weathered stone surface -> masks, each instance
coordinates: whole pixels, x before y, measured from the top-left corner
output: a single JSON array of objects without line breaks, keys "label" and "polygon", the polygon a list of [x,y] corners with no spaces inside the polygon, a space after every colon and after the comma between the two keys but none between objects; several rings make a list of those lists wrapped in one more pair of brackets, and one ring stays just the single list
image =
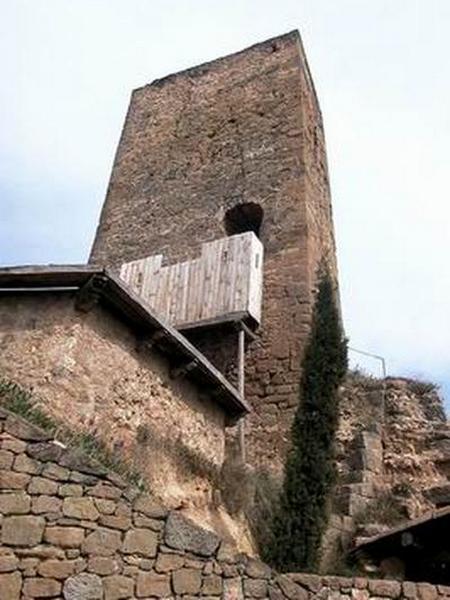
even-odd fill
[{"label": "weathered stone surface", "polygon": [[400,597],[401,593],[401,585],[398,581],[376,580],[369,580],[368,588],[372,595],[381,596],[392,598],[396,598]]},{"label": "weathered stone surface", "polygon": [[165,537],[165,543],[169,546],[178,550],[186,550],[202,556],[208,557],[213,555],[219,546],[220,540],[216,534],[207,530],[201,528],[181,515],[175,512],[171,512],[166,522]]},{"label": "weathered stone surface", "polygon": [[19,563],[19,559],[9,550],[4,550],[6,551],[0,553],[0,573],[4,573],[13,571],[18,568]]},{"label": "weathered stone surface", "polygon": [[133,597],[134,587],[134,582],[132,578],[121,575],[112,575],[104,578],[103,583],[105,595],[105,600],[119,600]]},{"label": "weathered stone surface", "polygon": [[83,519],[90,520],[97,520],[99,516],[99,513],[92,498],[78,497],[66,497],[63,502],[63,513],[65,516],[83,520]]},{"label": "weathered stone surface", "polygon": [[35,442],[42,442],[52,439],[52,435],[44,432],[42,429],[21,418],[16,415],[10,415],[6,420],[4,427],[4,430],[11,435],[23,440]]},{"label": "weathered stone surface", "polygon": [[244,589],[244,593],[245,597],[258,598],[267,598],[267,581],[263,579],[246,579],[243,583]]},{"label": "weathered stone surface", "polygon": [[58,487],[58,483],[54,481],[41,477],[33,477],[28,487],[28,491],[30,494],[51,495],[56,495]]},{"label": "weathered stone surface", "polygon": [[63,589],[63,596],[65,600],[103,600],[103,586],[101,578],[97,575],[89,573],[82,573],[69,578],[65,581]]},{"label": "weathered stone surface", "polygon": [[222,600],[243,600],[244,597],[242,587],[242,583],[240,578],[232,578],[228,579],[225,579],[223,583],[223,593]]},{"label": "weathered stone surface", "polygon": [[164,526],[164,520],[154,519],[135,513],[133,521],[136,527],[141,527],[148,528],[154,531],[161,531]]},{"label": "weathered stone surface", "polygon": [[222,579],[220,576],[213,574],[204,577],[202,585],[202,595],[219,596],[222,594]]},{"label": "weathered stone surface", "polygon": [[1,449],[0,452],[0,470],[8,470],[11,468],[14,458],[15,455],[11,452],[10,451]]},{"label": "weathered stone surface", "polygon": [[67,481],[71,472],[66,468],[62,467],[56,463],[48,462],[45,466],[42,475],[50,479],[60,481]]},{"label": "weathered stone surface", "polygon": [[271,574],[271,570],[268,565],[258,560],[253,559],[249,559],[246,566],[245,571],[246,575],[252,578],[269,578]]},{"label": "weathered stone surface", "polygon": [[155,571],[162,573],[170,572],[178,569],[183,566],[185,561],[184,557],[176,554],[167,554],[159,553],[155,565]]},{"label": "weathered stone surface", "polygon": [[18,454],[15,459],[13,467],[15,471],[20,472],[32,474],[38,474],[41,470],[41,463],[29,457],[25,454]]},{"label": "weathered stone surface", "polygon": [[49,543],[54,544],[63,548],[75,548],[80,546],[83,542],[85,533],[83,528],[77,527],[70,527],[50,526],[46,528],[44,535],[44,540]]},{"label": "weathered stone surface", "polygon": [[64,551],[60,548],[52,546],[44,545],[39,545],[29,548],[15,548],[14,550],[16,554],[20,557],[35,558],[40,560],[51,559],[64,559],[65,555]]},{"label": "weathered stone surface", "polygon": [[82,551],[88,554],[95,554],[101,556],[111,556],[121,547],[121,535],[119,531],[103,528],[98,528],[86,537],[82,545]]},{"label": "weathered stone surface", "polygon": [[10,493],[0,494],[0,514],[6,515],[13,514],[25,514],[29,512],[31,504],[31,499],[29,495],[23,492],[16,493]]},{"label": "weathered stone surface", "polygon": [[150,597],[163,598],[167,598],[171,597],[171,593],[170,580],[168,575],[159,574],[150,572],[146,573],[141,572],[137,574],[136,595],[139,598]]},{"label": "weathered stone surface", "polygon": [[72,483],[67,483],[59,486],[58,491],[58,495],[64,497],[81,497],[83,494],[83,487],[79,484]]},{"label": "weathered stone surface", "polygon": [[47,577],[57,579],[65,579],[74,574],[76,570],[77,566],[76,561],[72,560],[57,560],[51,559],[43,562],[39,564],[38,569],[38,574],[43,577]]},{"label": "weathered stone surface", "polygon": [[50,598],[60,595],[62,584],[54,579],[40,578],[28,578],[24,581],[23,590],[24,595],[33,598]]},{"label": "weathered stone surface", "polygon": [[18,454],[25,452],[27,448],[27,444],[23,441],[16,438],[6,433],[2,433],[0,436],[1,449],[9,451]]},{"label": "weathered stone surface", "polygon": [[280,575],[276,578],[276,582],[286,597],[290,600],[308,600],[308,592],[303,588],[297,584],[293,582],[291,578],[287,575]]},{"label": "weathered stone surface", "polygon": [[13,573],[8,573],[0,574],[0,600],[19,600],[22,583],[22,579],[21,575],[17,572]]},{"label": "weathered stone surface", "polygon": [[90,556],[88,563],[88,570],[99,575],[111,575],[119,572],[120,568],[120,564],[117,559],[108,557]]},{"label": "weathered stone surface", "polygon": [[147,495],[142,495],[135,499],[133,507],[135,511],[144,513],[148,517],[156,519],[161,519],[166,518],[168,513],[167,509],[160,504],[153,498]]},{"label": "weathered stone surface", "polygon": [[403,582],[402,587],[403,596],[406,598],[415,598],[417,597],[416,584],[411,582]]},{"label": "weathered stone surface", "polygon": [[99,523],[103,526],[121,530],[125,531],[131,528],[131,519],[125,516],[107,515],[101,515],[99,519]]},{"label": "weathered stone surface", "polygon": [[421,600],[435,600],[438,596],[437,587],[427,583],[418,583],[416,587],[417,588],[418,596]]},{"label": "weathered stone surface", "polygon": [[60,513],[62,506],[62,500],[54,496],[41,495],[39,496],[34,496],[32,502],[32,509],[31,509],[34,514],[51,513]]},{"label": "weathered stone surface", "polygon": [[30,475],[25,473],[21,473],[5,470],[0,471],[0,490],[21,490],[25,489],[28,484],[30,480]]},{"label": "weathered stone surface", "polygon": [[70,450],[65,450],[62,454],[59,460],[60,466],[89,475],[102,476],[106,475],[107,470],[104,466],[90,458],[81,452]]},{"label": "weathered stone surface", "polygon": [[291,579],[296,583],[300,584],[301,586],[306,588],[312,592],[318,592],[322,585],[321,577],[317,575],[312,574],[300,573],[294,573],[290,575]]},{"label": "weathered stone surface", "polygon": [[199,570],[183,568],[172,573],[172,582],[173,588],[176,594],[196,594],[200,591],[201,585],[201,573]]},{"label": "weathered stone surface", "polygon": [[48,461],[52,461],[57,462],[63,451],[63,448],[58,444],[57,444],[52,441],[48,441],[50,442],[45,442],[29,444],[26,449],[27,454],[36,459],[44,462]]},{"label": "weathered stone surface", "polygon": [[114,486],[101,483],[97,483],[93,488],[88,491],[88,495],[100,498],[106,499],[115,500],[119,499],[122,495],[122,490]]},{"label": "weathered stone surface", "polygon": [[156,556],[158,537],[155,532],[145,529],[139,529],[135,528],[127,531],[123,542],[122,551],[126,554],[139,554],[146,557],[152,557]]},{"label": "weathered stone surface", "polygon": [[43,536],[45,525],[45,521],[42,517],[22,516],[9,516],[4,519],[2,525],[2,535],[1,539],[3,544],[15,546],[34,546],[40,543]]}]

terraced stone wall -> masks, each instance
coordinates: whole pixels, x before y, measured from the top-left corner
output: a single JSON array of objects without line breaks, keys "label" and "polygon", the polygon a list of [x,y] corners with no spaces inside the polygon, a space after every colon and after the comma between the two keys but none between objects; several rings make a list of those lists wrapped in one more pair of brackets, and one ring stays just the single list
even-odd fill
[{"label": "terraced stone wall", "polygon": [[421,584],[299,574],[279,575],[257,559],[236,553],[229,543],[220,539],[214,532],[200,528],[178,511],[169,511],[149,495],[140,493],[115,474],[109,473],[100,465],[52,440],[40,429],[4,410],[0,411],[0,600],[43,598],[63,598],[67,600],[114,600],[130,598],[219,599],[269,598],[273,600],[322,598],[366,600],[373,598],[418,598],[425,600],[450,597],[450,588]]}]

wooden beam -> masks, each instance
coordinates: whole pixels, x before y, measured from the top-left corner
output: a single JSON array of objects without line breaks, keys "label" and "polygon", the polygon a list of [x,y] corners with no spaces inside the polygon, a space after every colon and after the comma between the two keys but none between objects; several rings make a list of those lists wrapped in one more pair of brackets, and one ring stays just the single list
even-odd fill
[{"label": "wooden beam", "polygon": [[97,266],[85,265],[38,265],[36,266],[28,266],[0,268],[0,288],[27,288],[50,287],[80,287],[86,283],[94,275],[102,273],[102,268]]},{"label": "wooden beam", "polygon": [[194,359],[178,367],[171,369],[170,374],[171,378],[174,378],[183,377],[198,366],[198,360]]},{"label": "wooden beam", "polygon": [[98,302],[107,284],[107,277],[104,275],[94,275],[89,280],[78,292],[75,302],[75,308],[82,312],[90,312]]}]

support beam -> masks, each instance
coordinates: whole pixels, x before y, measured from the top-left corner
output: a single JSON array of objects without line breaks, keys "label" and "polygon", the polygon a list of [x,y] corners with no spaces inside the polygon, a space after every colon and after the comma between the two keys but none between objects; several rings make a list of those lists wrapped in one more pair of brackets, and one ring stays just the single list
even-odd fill
[{"label": "support beam", "polygon": [[198,362],[195,359],[190,361],[179,367],[177,367],[173,369],[171,369],[170,374],[171,378],[174,378],[183,377],[198,366]]},{"label": "support beam", "polygon": [[82,312],[90,312],[98,302],[107,285],[107,276],[100,274],[96,274],[91,277],[86,284],[82,286],[76,296],[75,305],[76,309]]},{"label": "support beam", "polygon": [[[245,394],[245,331],[243,327],[241,327],[238,332],[238,388],[241,398],[244,398]],[[242,463],[245,463],[246,459],[245,436],[245,422],[244,418],[241,418],[238,424],[239,445],[240,449]]]}]

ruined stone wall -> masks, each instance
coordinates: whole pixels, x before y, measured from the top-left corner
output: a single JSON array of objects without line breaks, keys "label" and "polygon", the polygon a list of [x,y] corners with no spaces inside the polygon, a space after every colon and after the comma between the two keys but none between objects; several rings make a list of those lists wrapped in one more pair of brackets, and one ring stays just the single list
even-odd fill
[{"label": "ruined stone wall", "polygon": [[171,506],[181,502],[194,506],[210,504],[224,458],[225,413],[215,400],[187,379],[170,377],[168,361],[156,350],[137,351],[135,335],[129,328],[100,306],[86,314],[75,311],[72,293],[49,294],[42,293],[30,295],[18,294],[2,298],[0,314],[0,373],[27,388],[35,388],[45,411],[68,426],[96,434],[114,451],[127,457],[128,461],[143,473],[154,491],[160,493]]},{"label": "ruined stone wall", "polygon": [[345,532],[344,537],[348,541],[355,535],[359,537],[369,537],[394,525],[389,519],[405,520],[415,518],[436,507],[450,503],[450,485],[448,479],[448,466],[450,458],[450,429],[447,424],[442,401],[436,389],[430,384],[408,379],[392,378],[381,380],[356,374],[349,376],[341,391],[340,412],[340,422],[337,438],[338,480],[332,523],[336,535],[339,524]]},{"label": "ruined stone wall", "polygon": [[99,464],[54,442],[40,429],[1,409],[0,414],[0,600],[25,600],[33,598],[63,598],[67,600],[115,600],[131,598],[171,598],[176,600],[198,598],[237,600],[248,598],[269,598],[273,600],[305,600],[322,598],[367,600],[385,598],[416,598],[427,600],[450,597],[450,588],[419,583],[298,574],[280,575],[258,560],[236,552],[229,542],[222,540],[213,532],[199,527],[178,511],[170,511],[149,495],[140,493],[115,474],[109,473]]},{"label": "ruined stone wall", "polygon": [[[279,471],[289,438],[289,429],[298,399],[301,355],[308,335],[317,264],[323,256],[327,257],[335,275],[335,254],[323,127],[319,107],[298,33],[292,32],[222,59],[170,76],[134,91],[116,157],[90,261],[113,266],[151,254],[162,253],[172,261],[194,257],[203,243],[227,235],[224,218],[227,210],[239,204],[255,203],[265,211],[259,238],[264,244],[265,258],[262,322],[257,339],[246,346],[246,396],[255,409],[247,421],[249,461]],[[237,348],[235,336],[213,331],[188,335],[224,373],[232,376]]]}]

